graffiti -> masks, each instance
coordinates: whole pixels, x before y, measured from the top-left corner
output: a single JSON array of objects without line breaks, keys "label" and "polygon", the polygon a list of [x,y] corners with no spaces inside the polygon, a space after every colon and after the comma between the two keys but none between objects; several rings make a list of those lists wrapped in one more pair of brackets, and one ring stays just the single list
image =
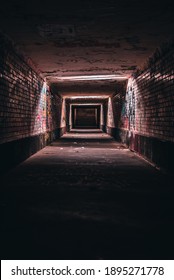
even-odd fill
[{"label": "graffiti", "polygon": [[[46,98],[47,86],[44,82],[40,92],[40,96],[36,112],[37,112],[37,115],[35,121],[34,129],[34,133],[42,133],[46,131]],[[38,86],[40,87],[39,84]]]},{"label": "graffiti", "polygon": [[129,129],[135,129],[135,96],[132,86],[129,90],[128,88],[127,97],[127,113],[129,120]]},{"label": "graffiti", "polygon": [[127,88],[126,95],[125,94],[125,99],[122,105],[121,117],[124,128],[129,129],[135,129],[135,97],[134,90],[132,85],[132,81],[129,81]]}]

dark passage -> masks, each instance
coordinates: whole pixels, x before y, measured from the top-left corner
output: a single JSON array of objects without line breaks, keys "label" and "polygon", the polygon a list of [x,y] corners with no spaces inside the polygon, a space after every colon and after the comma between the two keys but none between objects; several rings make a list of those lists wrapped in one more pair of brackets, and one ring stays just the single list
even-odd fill
[{"label": "dark passage", "polygon": [[88,128],[99,128],[100,126],[100,107],[98,106],[73,106],[73,128],[87,129]]},{"label": "dark passage", "polygon": [[1,197],[1,204],[3,208],[2,241],[1,258],[16,259],[137,259],[165,259],[174,257],[174,247],[173,238],[174,234],[173,221],[174,206],[173,201],[172,177],[163,175],[143,160],[127,149],[120,143],[115,142],[110,136],[101,132],[91,134],[87,130],[86,133],[68,133],[31,157],[23,163],[4,176],[4,182]]}]

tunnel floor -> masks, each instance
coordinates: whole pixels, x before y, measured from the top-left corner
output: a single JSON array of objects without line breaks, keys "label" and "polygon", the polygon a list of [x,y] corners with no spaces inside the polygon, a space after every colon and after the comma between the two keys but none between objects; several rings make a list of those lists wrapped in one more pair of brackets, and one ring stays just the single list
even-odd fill
[{"label": "tunnel floor", "polygon": [[127,259],[174,259],[174,227],[173,178],[160,172],[108,135],[97,131],[85,133],[74,131],[72,133],[68,133],[50,145],[46,147],[6,174],[3,178],[3,185],[1,189],[1,205],[3,209],[3,221],[1,233],[2,237],[1,259]]}]

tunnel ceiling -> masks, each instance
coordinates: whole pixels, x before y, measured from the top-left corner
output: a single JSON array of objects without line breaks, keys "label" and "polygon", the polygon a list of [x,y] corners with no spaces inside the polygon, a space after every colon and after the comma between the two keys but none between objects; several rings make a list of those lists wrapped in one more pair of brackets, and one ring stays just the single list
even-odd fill
[{"label": "tunnel ceiling", "polygon": [[[138,0],[126,1],[117,0],[97,1],[93,0],[69,1],[65,0],[61,1],[53,1],[35,0],[25,1],[5,0],[0,9],[0,21],[2,31],[11,37],[26,55],[32,59],[43,75],[52,84],[58,83],[62,91],[67,91],[71,88],[76,88],[77,83],[80,91],[81,84],[76,81],[59,81],[57,77],[62,77],[84,75],[103,75],[112,74],[123,77],[127,77],[138,68],[142,68],[148,58],[160,44],[172,38],[174,25],[173,8],[172,1],[143,1]],[[93,86],[100,85],[104,92],[106,81],[99,81],[93,81]],[[112,92],[114,86],[114,81],[107,81]],[[91,82],[85,80],[86,88],[90,87]]]}]

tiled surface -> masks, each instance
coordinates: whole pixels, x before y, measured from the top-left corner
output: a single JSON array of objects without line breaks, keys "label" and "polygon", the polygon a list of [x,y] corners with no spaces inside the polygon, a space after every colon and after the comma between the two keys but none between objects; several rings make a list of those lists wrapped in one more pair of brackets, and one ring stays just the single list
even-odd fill
[{"label": "tiled surface", "polygon": [[24,138],[54,130],[60,126],[61,98],[56,95],[52,95],[46,83],[35,70],[34,71],[32,65],[28,64],[29,62],[14,46],[11,41],[1,34],[0,35],[0,93],[0,143],[4,143]]}]

